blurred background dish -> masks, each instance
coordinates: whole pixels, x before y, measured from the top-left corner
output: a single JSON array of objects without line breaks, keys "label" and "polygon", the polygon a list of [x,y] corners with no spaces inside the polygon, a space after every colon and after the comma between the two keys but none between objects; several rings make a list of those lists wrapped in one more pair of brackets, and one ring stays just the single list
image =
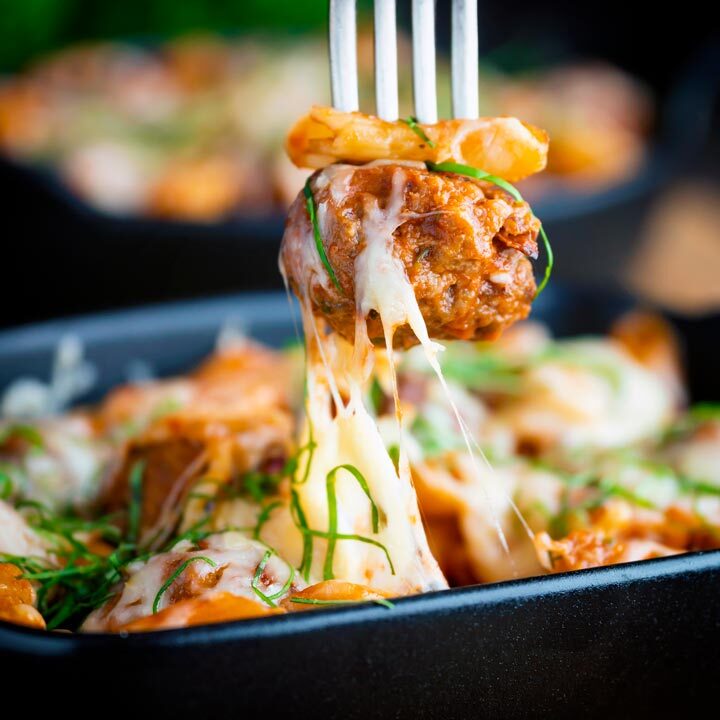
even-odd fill
[{"label": "blurred background dish", "polygon": [[51,171],[76,196],[98,211],[121,216],[143,216],[202,222],[216,221],[233,216],[269,216],[281,214],[303,184],[304,178],[286,159],[282,148],[285,129],[313,103],[326,101],[325,47],[317,40],[284,41],[254,38],[232,41],[208,35],[191,37],[153,46],[124,43],[99,43],[76,46],[39,61],[26,72],[6,81],[0,92],[0,140],[8,157]]},{"label": "blurred background dish", "polygon": [[[132,0],[115,9],[84,0],[40,0],[24,4],[0,0],[5,19],[0,35],[0,184],[10,238],[3,261],[7,278],[33,276],[13,293],[14,302],[0,311],[0,325],[108,307],[238,290],[280,288],[276,259],[286,208],[307,175],[290,165],[281,149],[284,132],[312,103],[326,103],[329,96],[325,45],[326,5],[315,0],[280,1],[270,14],[261,0],[242,3],[242,8],[196,0],[177,6],[162,0]],[[718,145],[712,133],[720,54],[710,26],[698,28],[689,10],[672,18],[654,17],[652,34],[635,30],[646,17],[614,0],[603,8],[568,9],[556,0],[539,8],[524,0],[509,7],[494,0],[479,5],[482,112],[515,114],[548,130],[552,138],[548,171],[521,188],[545,223],[557,251],[557,276],[581,285],[634,289],[673,308],[681,306],[660,278],[678,265],[666,249],[685,246],[686,226],[664,221],[666,204],[705,227],[701,263],[692,262],[681,283],[694,288],[693,312],[713,311],[717,294],[704,288],[720,269],[720,253],[711,213],[696,209],[717,203]],[[359,58],[362,109],[372,111],[372,1],[361,0]],[[411,112],[409,2],[398,2],[402,36],[399,48],[401,115]],[[438,61],[439,115],[450,115],[448,57]],[[438,1],[438,46],[449,47],[449,1]],[[662,288],[658,295],[644,271],[648,267]],[[696,284],[692,266],[706,278]]]},{"label": "blurred background dish", "polygon": [[[38,168],[50,169],[72,193],[98,211],[121,216],[140,216],[208,223],[236,217],[269,217],[283,214],[308,176],[290,164],[282,148],[285,130],[313,104],[328,105],[325,43],[318,39],[222,38],[206,34],[144,47],[137,44],[99,43],[78,46],[44,58],[0,86],[0,143],[6,156]],[[549,67],[532,68],[513,76],[488,63],[482,70],[483,115],[514,115],[547,130],[553,140],[546,172],[523,189],[535,201],[564,190],[566,202],[572,202],[571,194],[593,195],[635,178],[647,160],[655,114],[651,92],[643,83],[609,63],[572,61]],[[400,44],[401,116],[411,115],[410,41],[403,35]],[[372,94],[372,34],[367,30],[360,38],[360,72],[367,108]],[[444,57],[440,63],[441,117],[448,117],[449,64]]]}]

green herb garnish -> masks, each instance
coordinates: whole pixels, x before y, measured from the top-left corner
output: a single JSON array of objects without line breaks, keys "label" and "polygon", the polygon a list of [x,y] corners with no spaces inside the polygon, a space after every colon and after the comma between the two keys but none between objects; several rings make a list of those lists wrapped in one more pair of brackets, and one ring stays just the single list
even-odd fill
[{"label": "green herb garnish", "polygon": [[253,531],[253,538],[259,541],[261,531],[263,527],[269,519],[271,514],[276,508],[281,507],[284,503],[280,500],[272,502],[262,508],[261,512],[259,513],[256,525]]},{"label": "green herb garnish", "polygon": [[15,438],[23,439],[33,447],[38,449],[44,447],[44,442],[41,434],[34,426],[25,424],[10,424],[0,428],[0,446]]},{"label": "green herb garnish", "polygon": [[635,505],[648,509],[656,509],[655,503],[633,491],[621,485],[615,484],[611,482],[602,481],[600,484],[600,489],[605,491],[606,495],[618,497],[628,501]]},{"label": "green herb garnish", "polygon": [[302,535],[303,541],[303,551],[302,558],[299,570],[303,578],[308,581],[312,563],[313,542],[312,537],[306,516],[303,510],[298,493],[295,489],[291,489],[291,515],[296,526]]},{"label": "green herb garnish", "polygon": [[381,385],[376,377],[373,377],[369,390],[369,397],[370,403],[375,412],[376,415],[380,415],[382,410],[384,398],[384,392]]},{"label": "green herb garnish", "polygon": [[130,469],[128,484],[130,489],[130,501],[128,511],[128,541],[134,544],[138,541],[141,521],[142,505],[142,489],[143,477],[145,470],[146,462],[142,459],[135,462]]},{"label": "green herb garnish", "polygon": [[156,595],[152,607],[153,614],[157,614],[162,596],[191,563],[198,561],[204,562],[213,568],[217,567],[217,563],[213,560],[205,556],[196,556],[186,560],[178,566],[178,567],[163,584]]},{"label": "green herb garnish", "polygon": [[326,483],[326,491],[328,507],[328,534],[326,555],[323,574],[325,580],[334,578],[333,567],[334,555],[337,539],[337,501],[335,489],[335,469],[327,474]]},{"label": "green herb garnish", "polygon": [[367,482],[362,474],[354,465],[344,464],[332,469],[326,476],[326,492],[328,507],[328,536],[327,549],[323,575],[325,580],[334,579],[333,566],[334,553],[337,540],[340,537],[337,532],[337,500],[335,490],[336,474],[341,470],[349,472],[355,479],[370,502],[371,506],[371,521],[374,534],[379,532],[379,512],[370,492]]},{"label": "green herb garnish", "polygon": [[87,521],[73,517],[53,517],[47,509],[37,503],[24,503],[25,507],[31,507],[36,513],[27,518],[29,524],[53,545],[53,555],[57,558],[58,566],[40,558],[1,555],[0,560],[17,565],[23,572],[23,577],[38,584],[37,605],[50,630],[63,626],[79,624],[87,612],[99,606],[112,596],[113,586],[122,579],[122,569],[135,555],[134,546],[122,543],[108,555],[99,555],[88,547],[86,543],[78,539],[77,535],[93,533],[111,541],[118,541],[120,537],[119,529],[111,523],[111,516],[93,521]]},{"label": "green herb garnish", "polygon": [[[516,200],[522,202],[524,201],[519,191],[509,182],[501,178],[474,167],[452,162],[435,163],[425,162],[428,169],[435,172],[447,172],[462,175],[489,182],[496,185],[506,191]],[[537,289],[535,297],[539,296],[546,286],[550,278],[554,264],[554,255],[549,240],[542,224],[541,223],[539,231],[546,251],[547,261],[543,278]]]},{"label": "green herb garnish", "polygon": [[[305,484],[308,479],[315,450],[317,446],[314,440],[313,428],[308,418],[308,427],[309,435],[307,443],[297,451],[296,455],[286,463],[286,471],[291,480],[291,493],[290,508],[293,521],[302,534],[303,542],[303,551],[301,563],[299,570],[303,578],[308,581],[312,563],[313,541],[304,511],[301,504],[299,494],[294,486]],[[306,452],[308,457],[304,469],[302,477],[298,477],[300,459]]]},{"label": "green herb garnish", "polygon": [[245,474],[242,479],[242,486],[248,492],[252,499],[259,503],[263,501],[270,495],[275,493],[278,485],[285,475],[285,468],[279,474],[270,474],[257,471],[250,472]]},{"label": "green herb garnish", "polygon": [[395,468],[396,472],[399,472],[400,458],[400,446],[394,444],[387,448],[388,455],[393,463]]},{"label": "green herb garnish", "polygon": [[[335,492],[335,482],[337,473],[342,469],[350,473],[358,483],[371,504],[371,523],[375,534],[379,531],[380,512],[370,493],[369,487],[362,473],[354,466],[345,464],[335,467],[326,475],[326,493],[328,504],[328,532],[321,531],[310,528],[297,491],[291,484],[291,493],[290,508],[293,521],[303,537],[303,554],[299,572],[307,581],[311,569],[312,561],[313,539],[316,537],[327,540],[327,548],[324,566],[324,579],[332,579],[334,575],[332,569],[334,553],[337,541],[357,541],[376,546],[384,552],[392,573],[396,574],[387,548],[381,542],[356,534],[337,533],[337,500]],[[294,470],[292,484],[297,485],[307,481],[316,444],[313,439],[311,430],[308,444],[299,450],[298,456],[308,451],[309,457],[301,479],[297,478],[297,465]]]},{"label": "green herb garnish", "polygon": [[449,343],[441,358],[442,369],[446,377],[473,391],[516,395],[520,390],[522,377],[526,364],[504,357],[492,349],[485,343]]},{"label": "green herb garnish", "polygon": [[706,402],[702,402],[696,404],[689,408],[688,415],[694,420],[698,422],[703,422],[716,420],[720,420],[720,403]]},{"label": "green herb garnish", "polygon": [[417,118],[410,116],[407,118],[401,118],[400,121],[404,123],[430,147],[434,149],[436,145],[427,135],[420,125],[418,123]]},{"label": "green herb garnish", "polygon": [[708,482],[690,478],[682,475],[677,478],[681,488],[684,491],[693,494],[700,494],[720,496],[720,486],[712,484]]},{"label": "green herb garnish", "polygon": [[[350,473],[358,483],[370,502],[371,508],[371,521],[374,534],[379,532],[380,512],[372,497],[368,484],[361,472],[355,466],[347,464],[336,466],[326,475],[326,493],[328,504],[328,532],[316,530],[310,527],[301,503],[297,487],[306,483],[309,477],[316,446],[312,424],[308,419],[308,440],[287,463],[285,471],[290,477],[291,482],[290,495],[290,510],[293,521],[303,538],[303,552],[299,572],[305,580],[309,579],[313,557],[313,538],[317,537],[327,540],[327,548],[324,566],[324,579],[332,579],[334,575],[332,569],[334,552],[337,541],[346,541],[351,540],[373,545],[382,550],[386,557],[393,576],[395,570],[387,548],[381,542],[356,534],[342,534],[337,532],[337,499],[335,493],[335,481],[338,472],[343,469]],[[299,476],[300,458],[307,453],[307,459],[301,476]]]},{"label": "green herb garnish", "polygon": [[0,471],[0,500],[6,500],[11,497],[14,491],[14,485],[11,478],[7,473]]},{"label": "green herb garnish", "polygon": [[269,607],[278,607],[274,601],[286,593],[290,587],[294,578],[295,572],[294,568],[288,564],[289,572],[288,578],[279,591],[270,595],[265,594],[259,587],[259,582],[269,559],[277,553],[272,549],[268,549],[257,567],[251,582],[251,588],[255,594],[263,600]]},{"label": "green herb garnish", "polygon": [[314,198],[310,182],[310,178],[308,178],[304,186],[304,193],[306,200],[306,207],[312,225],[315,243],[317,250],[322,262],[325,267],[332,282],[341,293],[343,292],[342,288],[334,271],[326,255],[318,222]]},{"label": "green herb garnish", "polygon": [[380,598],[364,600],[337,600],[294,597],[289,599],[291,603],[322,606],[360,604],[370,602],[380,605],[389,609],[392,609],[396,606],[392,602],[384,598]]},{"label": "green herb garnish", "polygon": [[[387,549],[382,543],[367,537],[356,534],[347,534],[337,533],[332,535],[328,532],[311,529],[304,531],[313,536],[328,540],[332,537],[333,540],[356,541],[375,546],[383,552],[388,562],[392,575],[395,575],[394,565]],[[326,579],[333,579],[334,576],[323,578]]]}]

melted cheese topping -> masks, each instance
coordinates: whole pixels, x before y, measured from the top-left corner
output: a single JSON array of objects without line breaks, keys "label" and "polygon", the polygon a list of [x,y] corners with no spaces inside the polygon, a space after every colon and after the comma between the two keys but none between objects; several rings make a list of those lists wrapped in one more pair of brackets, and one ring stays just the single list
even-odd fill
[{"label": "melted cheese topping", "polygon": [[8,504],[0,500],[0,554],[39,558],[43,559],[47,558],[48,552],[45,544],[40,536],[31,528],[23,517]]},{"label": "melted cheese topping", "polygon": [[[115,601],[96,610],[89,615],[82,627],[83,631],[94,632],[120,628],[140,618],[152,616],[156,598],[163,585],[182,564],[189,559],[204,557],[214,561],[214,567],[205,562],[192,562],[160,596],[159,609],[164,609],[174,602],[173,591],[180,588],[182,597],[205,597],[225,593],[261,602],[252,587],[255,570],[269,549],[264,544],[251,540],[236,532],[227,532],[208,537],[204,548],[195,551],[189,542],[179,543],[172,551],[153,556],[145,562],[137,561],[128,566],[127,571],[129,575]],[[290,592],[304,587],[303,580],[294,574],[291,586],[285,587],[291,573],[289,565],[277,555],[272,555],[267,560],[257,586],[265,595],[275,595],[278,602]]]}]

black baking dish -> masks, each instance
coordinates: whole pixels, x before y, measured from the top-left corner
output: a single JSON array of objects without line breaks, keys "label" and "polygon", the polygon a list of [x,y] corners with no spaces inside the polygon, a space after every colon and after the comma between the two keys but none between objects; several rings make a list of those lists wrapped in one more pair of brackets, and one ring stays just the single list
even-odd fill
[{"label": "black baking dish", "polygon": [[[0,623],[1,685],[34,714],[65,707],[78,716],[162,713],[162,717],[243,717],[252,712],[268,717],[386,718],[640,717],[688,714],[716,702],[720,652],[720,550],[559,575],[452,590],[399,600],[393,610],[375,606],[361,606],[126,637],[47,634]],[[0,333],[0,389],[18,375],[47,377],[54,346],[69,331],[82,338],[88,357],[99,369],[98,393],[121,380],[129,362],[143,358],[161,375],[186,370],[210,350],[220,327],[227,321],[239,323],[257,338],[276,345],[294,335],[286,298],[276,294],[255,294],[59,321]],[[563,335],[601,331],[627,304],[626,300],[552,287],[540,299],[534,313]],[[712,351],[712,337],[707,337],[706,352]]]}]

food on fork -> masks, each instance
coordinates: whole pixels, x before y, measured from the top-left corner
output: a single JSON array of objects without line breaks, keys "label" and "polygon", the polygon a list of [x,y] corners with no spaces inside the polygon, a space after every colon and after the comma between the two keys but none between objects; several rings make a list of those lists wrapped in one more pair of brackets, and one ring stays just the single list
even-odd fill
[{"label": "food on fork", "polygon": [[[407,313],[384,317],[377,303],[392,305],[415,303],[426,327],[422,332],[435,339],[492,339],[514,322],[527,316],[537,291],[529,258],[537,258],[536,238],[542,227],[510,182],[543,169],[547,154],[546,134],[513,118],[488,118],[419,124],[413,118],[390,122],[357,112],[347,113],[316,107],[289,132],[287,150],[296,165],[321,168],[308,182],[290,210],[281,253],[281,266],[293,290],[339,334],[352,343],[360,317],[373,344],[383,344],[391,332],[395,346],[407,347],[421,340]],[[542,234],[549,255],[543,288],[552,264],[547,236]]]},{"label": "food on fork", "polygon": [[291,160],[299,167],[318,169],[335,162],[361,164],[377,160],[417,161],[439,163],[447,161],[473,166],[511,182],[515,182],[543,170],[547,163],[548,138],[545,132],[514,117],[495,117],[466,120],[442,120],[433,124],[419,123],[410,118],[391,122],[359,112],[343,112],[327,107],[313,107],[309,113],[298,121],[289,132],[286,142],[286,149]]},{"label": "food on fork", "polygon": [[[303,436],[314,448],[301,462],[305,479],[296,492],[296,512],[322,523],[327,513],[343,536],[359,535],[383,553],[358,544],[326,542],[325,578],[361,582],[364,577],[373,589],[398,595],[445,587],[446,581],[432,555],[420,515],[404,443],[399,441],[396,459],[390,456],[366,400],[375,359],[374,345],[385,346],[397,435],[404,433],[393,349],[420,344],[445,393],[461,429],[465,424],[448,391],[436,356],[442,348],[434,340],[496,338],[504,328],[527,315],[537,290],[528,256],[537,256],[536,238],[542,227],[512,185],[495,171],[515,179],[545,167],[547,144],[545,134],[512,118],[420,124],[413,118],[393,123],[359,113],[316,108],[290,132],[286,148],[297,165],[321,168],[307,183],[290,210],[281,249],[280,270],[300,301],[307,349],[306,416]],[[336,484],[338,474],[353,476],[371,505],[371,521],[352,484]],[[474,482],[483,482],[468,433],[463,430],[466,448],[477,471]],[[316,506],[323,486],[333,483],[327,509]],[[316,561],[304,558],[303,566],[313,570]],[[484,163],[480,168],[465,162]]]}]

